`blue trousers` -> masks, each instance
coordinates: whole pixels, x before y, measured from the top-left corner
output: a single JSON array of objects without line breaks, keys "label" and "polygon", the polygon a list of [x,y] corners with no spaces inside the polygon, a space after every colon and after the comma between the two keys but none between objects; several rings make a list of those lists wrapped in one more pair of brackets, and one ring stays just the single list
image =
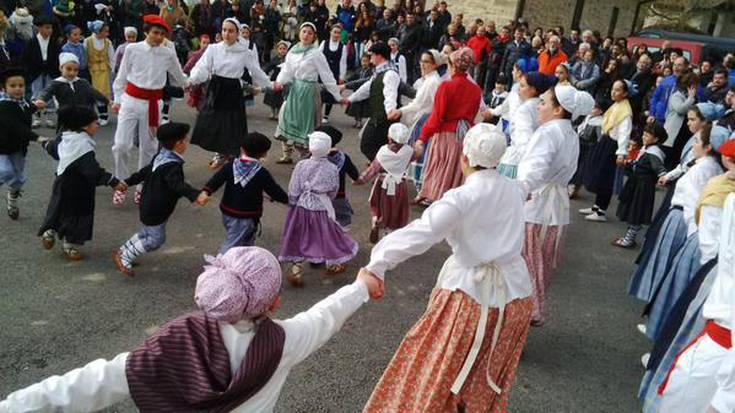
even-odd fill
[{"label": "blue trousers", "polygon": [[258,224],[255,219],[247,218],[237,218],[226,215],[223,214],[223,224],[226,231],[227,237],[220,249],[219,253],[222,254],[226,253],[230,248],[242,246],[254,246],[257,234]]},{"label": "blue trousers", "polygon": [[16,152],[11,154],[0,154],[0,186],[7,184],[11,190],[19,191],[27,180],[24,170],[25,166],[25,155],[21,152]]}]

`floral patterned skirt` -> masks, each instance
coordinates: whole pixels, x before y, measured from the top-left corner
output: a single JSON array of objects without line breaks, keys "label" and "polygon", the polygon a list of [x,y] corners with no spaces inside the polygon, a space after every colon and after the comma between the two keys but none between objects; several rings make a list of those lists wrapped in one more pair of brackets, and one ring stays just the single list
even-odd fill
[{"label": "floral patterned skirt", "polygon": [[546,226],[544,235],[544,226],[539,224],[526,223],[526,231],[524,248],[522,253],[530,274],[534,292],[533,307],[533,321],[544,322],[546,292],[550,285],[553,274],[561,261],[562,246],[565,226]]},{"label": "floral patterned skirt", "polygon": [[[481,312],[480,304],[463,292],[438,289],[433,293],[427,311],[408,333],[388,366],[365,407],[364,412],[456,412],[461,409],[466,412],[506,412],[511,388],[522,351],[529,331],[532,306],[532,298],[518,299],[506,304],[503,324],[496,346],[490,355],[492,337],[498,317],[498,309],[493,307],[489,310],[485,337],[475,363],[462,388],[459,395],[453,395],[450,390],[470,351]],[[491,378],[503,391],[497,395],[490,387],[487,380],[488,370]]]}]

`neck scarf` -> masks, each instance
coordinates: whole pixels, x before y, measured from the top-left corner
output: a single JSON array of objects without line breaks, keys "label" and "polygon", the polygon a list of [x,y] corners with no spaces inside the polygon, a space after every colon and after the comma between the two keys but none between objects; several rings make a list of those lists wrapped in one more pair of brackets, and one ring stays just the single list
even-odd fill
[{"label": "neck scarf", "polygon": [[632,110],[628,99],[624,100],[613,104],[604,114],[602,132],[608,134],[627,117],[632,117]]},{"label": "neck scarf", "polygon": [[77,132],[67,131],[62,134],[61,142],[58,146],[59,163],[57,167],[57,176],[62,175],[67,168],[78,159],[87,153],[95,151],[95,143],[89,135],[85,132]]},{"label": "neck scarf", "polygon": [[28,102],[23,98],[17,99],[12,97],[6,93],[3,93],[1,99],[0,97],[0,101],[9,101],[13,102],[17,104],[24,110],[28,109],[30,106]]},{"label": "neck scarf", "polygon": [[152,171],[156,171],[160,167],[169,163],[184,163],[183,158],[177,153],[173,151],[169,150],[165,148],[161,148],[161,149],[154,159]]},{"label": "neck scarf", "polygon": [[244,188],[254,177],[261,168],[262,170],[262,165],[255,159],[247,157],[243,157],[233,163],[233,170],[234,182],[236,185],[240,185]]},{"label": "neck scarf", "polygon": [[396,185],[401,183],[405,175],[410,162],[413,156],[413,149],[407,145],[403,145],[398,152],[392,151],[387,144],[381,147],[376,156],[376,160],[380,163],[381,167],[386,171],[381,187],[386,190],[386,195],[390,196],[394,196],[396,192]]},{"label": "neck scarf", "polygon": [[316,45],[313,43],[308,45],[304,45],[304,44],[300,42],[290,49],[288,53],[301,54],[305,54],[310,51],[316,49]]},{"label": "neck scarf", "polygon": [[729,194],[735,192],[735,180],[729,179],[724,173],[709,180],[703,191],[695,214],[696,222],[700,224],[701,211],[703,206],[712,206],[720,208],[723,208],[726,199]]}]

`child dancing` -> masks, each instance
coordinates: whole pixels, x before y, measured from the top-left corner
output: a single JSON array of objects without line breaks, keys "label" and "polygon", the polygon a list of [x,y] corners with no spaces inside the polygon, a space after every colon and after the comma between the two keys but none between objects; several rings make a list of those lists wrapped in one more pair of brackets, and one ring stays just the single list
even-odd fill
[{"label": "child dancing", "polygon": [[99,359],[61,376],[55,376],[11,394],[0,403],[0,411],[97,411],[130,398],[141,412],[245,411],[250,412],[272,412],[290,370],[325,344],[370,297],[379,298],[382,294],[382,282],[369,274],[360,274],[352,284],[343,287],[308,310],[288,320],[271,320],[271,315],[280,307],[281,271],[279,263],[271,253],[258,247],[238,247],[216,257],[205,257],[209,263],[197,280],[195,300],[200,311],[181,316],[166,324],[134,351],[122,353],[110,360]]},{"label": "child dancing", "polygon": [[667,132],[660,124],[655,123],[646,125],[642,138],[643,142],[643,147],[634,161],[626,165],[626,171],[629,175],[620,195],[617,211],[617,217],[628,224],[628,229],[624,237],[613,240],[613,246],[625,248],[633,248],[636,244],[636,238],[643,225],[650,224],[654,209],[656,185],[659,178],[667,173],[664,165],[665,155],[658,145],[667,139]]},{"label": "child dancing", "polygon": [[157,250],[165,243],[165,233],[167,221],[173,212],[179,199],[184,196],[191,202],[198,201],[198,205],[205,205],[205,200],[198,198],[200,191],[187,184],[184,179],[183,166],[184,162],[183,155],[188,147],[187,135],[189,131],[189,125],[181,123],[172,122],[162,125],[157,129],[157,138],[162,148],[150,164],[124,181],[126,185],[131,186],[143,183],[140,207],[140,220],[142,224],[142,229],[121,246],[114,256],[114,261],[119,271],[126,276],[135,276],[132,267],[135,261],[140,255]]},{"label": "child dancing", "polygon": [[381,147],[372,163],[361,175],[355,183],[356,185],[363,184],[377,176],[372,189],[369,201],[372,218],[372,225],[369,237],[370,242],[374,243],[378,241],[381,229],[386,230],[396,230],[405,226],[408,222],[410,215],[408,189],[406,181],[406,173],[413,156],[413,149],[406,144],[409,138],[409,129],[401,123],[395,123],[390,126],[388,133],[388,144]]},{"label": "child dancing", "polygon": [[230,249],[234,247],[254,245],[263,212],[263,195],[264,191],[273,201],[285,204],[289,201],[288,195],[259,160],[266,157],[271,147],[271,141],[264,135],[260,133],[249,133],[241,146],[241,156],[237,159],[231,160],[210,179],[203,189],[199,199],[205,201],[224,184],[225,186],[224,194],[220,203],[220,208],[226,233],[226,239],[220,249],[220,254],[224,254]]},{"label": "child dancing", "polygon": [[51,156],[59,161],[45,220],[38,233],[41,238],[43,247],[48,250],[53,248],[56,238],[63,240],[62,251],[72,261],[84,260],[84,255],[78,250],[85,242],[92,239],[95,204],[96,186],[108,186],[119,191],[125,191],[127,186],[100,166],[95,157],[95,143],[92,137],[99,131],[98,117],[94,110],[84,106],[66,106],[59,111],[59,122],[63,127],[61,139],[47,144],[46,149]]},{"label": "child dancing", "polygon": [[332,202],[339,188],[339,172],[336,166],[326,159],[331,147],[331,140],[327,133],[316,131],[308,135],[311,157],[300,161],[296,166],[292,174],[288,192],[291,207],[285,222],[282,247],[279,260],[293,263],[288,281],[297,288],[303,285],[303,262],[326,263],[328,275],[335,275],[345,271],[347,262],[356,256],[358,249],[357,243],[345,233],[337,222]]}]

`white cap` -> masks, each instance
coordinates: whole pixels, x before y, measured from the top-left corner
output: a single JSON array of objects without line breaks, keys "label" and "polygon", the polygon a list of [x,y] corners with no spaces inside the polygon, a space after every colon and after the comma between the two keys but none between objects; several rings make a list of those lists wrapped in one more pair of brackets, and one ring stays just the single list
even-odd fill
[{"label": "white cap", "polygon": [[559,104],[568,112],[572,114],[572,119],[588,115],[594,107],[594,99],[588,92],[579,91],[572,86],[564,85],[559,85],[554,88],[554,93]]},{"label": "white cap", "polygon": [[475,167],[479,166],[487,168],[494,168],[499,164],[502,157],[505,152],[507,144],[505,135],[502,131],[501,127],[486,123],[479,123],[468,130],[464,138],[463,153],[468,159],[470,167]]},{"label": "white cap", "polygon": [[326,157],[329,152],[331,148],[331,139],[329,135],[323,132],[316,131],[308,135],[309,139],[309,150],[313,157],[317,158],[321,158]]},{"label": "white cap", "polygon": [[400,123],[393,123],[389,128],[388,133],[388,137],[397,143],[402,144],[406,144],[409,139],[409,130],[404,124]]},{"label": "white cap", "polygon": [[138,33],[138,29],[137,31],[136,27],[130,26],[126,26],[128,27],[124,27],[124,33],[125,35],[129,34],[133,34],[137,35]]},{"label": "white cap", "polygon": [[59,54],[59,67],[63,67],[66,64],[70,62],[74,62],[78,64],[80,63],[78,58],[75,54],[67,52],[64,52]]}]

